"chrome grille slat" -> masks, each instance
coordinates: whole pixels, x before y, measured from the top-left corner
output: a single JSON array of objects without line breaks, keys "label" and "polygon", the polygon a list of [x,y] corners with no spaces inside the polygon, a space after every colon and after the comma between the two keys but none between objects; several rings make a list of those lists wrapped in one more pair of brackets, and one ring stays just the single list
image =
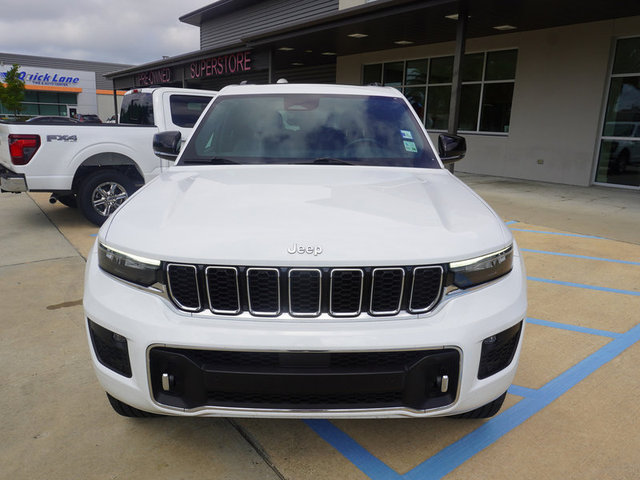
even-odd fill
[{"label": "chrome grille slat", "polygon": [[[339,317],[358,316],[362,310],[362,303],[364,287],[364,271],[360,269],[341,269],[337,268],[331,270],[329,309],[329,313],[333,316]],[[341,297],[347,297],[346,299]]]},{"label": "chrome grille slat", "polygon": [[240,294],[238,280],[238,271],[236,267],[210,266],[205,269],[205,273],[207,296],[210,310],[214,313],[219,314],[230,314],[235,315],[241,312]]},{"label": "chrome grille slat", "polygon": [[294,268],[289,270],[288,286],[289,296],[289,311],[292,316],[311,317],[317,316],[321,314],[322,291],[322,274],[321,270],[315,269]]},{"label": "chrome grille slat", "polygon": [[443,282],[443,270],[441,266],[431,266],[427,267],[416,267],[413,271],[412,279],[411,296],[409,302],[409,311],[412,313],[422,313],[431,309],[439,300]]},{"label": "chrome grille slat", "polygon": [[173,301],[183,310],[192,312],[201,310],[200,294],[197,275],[197,269],[194,265],[176,264],[167,264],[167,276],[169,288],[169,294]]},{"label": "chrome grille slat", "polygon": [[404,288],[404,282],[405,272],[403,268],[375,268],[372,273],[370,304],[369,312],[373,315],[394,315],[400,312]]},{"label": "chrome grille slat", "polygon": [[278,316],[281,312],[280,285],[280,271],[275,268],[250,268],[246,270],[248,306],[251,314],[259,316]]},{"label": "chrome grille slat", "polygon": [[198,312],[204,309],[218,315],[231,315],[276,316],[287,314],[291,316],[312,318],[327,315],[338,318],[359,316],[364,313],[373,316],[394,316],[401,313],[420,314],[428,312],[434,308],[442,298],[445,270],[439,265],[392,267],[319,267],[256,267],[205,265],[190,265],[170,263],[165,264],[169,298],[179,309],[189,312]]}]

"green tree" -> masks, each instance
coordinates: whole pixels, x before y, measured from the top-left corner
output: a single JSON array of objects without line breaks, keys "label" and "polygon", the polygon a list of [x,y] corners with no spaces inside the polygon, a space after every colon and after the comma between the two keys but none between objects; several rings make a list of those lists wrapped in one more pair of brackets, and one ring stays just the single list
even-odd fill
[{"label": "green tree", "polygon": [[13,112],[16,117],[23,108],[22,102],[23,102],[25,95],[25,84],[19,77],[19,70],[20,66],[18,64],[14,64],[10,70],[2,74],[0,81],[0,103],[9,111]]}]

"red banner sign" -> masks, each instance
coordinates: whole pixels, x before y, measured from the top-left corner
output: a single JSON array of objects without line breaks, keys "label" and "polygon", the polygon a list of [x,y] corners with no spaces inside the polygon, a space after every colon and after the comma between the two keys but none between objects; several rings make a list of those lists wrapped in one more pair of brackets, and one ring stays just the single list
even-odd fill
[{"label": "red banner sign", "polygon": [[140,86],[159,85],[169,83],[171,83],[172,79],[172,73],[171,68],[167,67],[159,69],[143,72],[136,74],[136,85]]},{"label": "red banner sign", "polygon": [[190,71],[191,79],[196,79],[217,76],[221,76],[246,72],[251,71],[251,65],[250,50],[242,52],[204,59],[190,63]]}]

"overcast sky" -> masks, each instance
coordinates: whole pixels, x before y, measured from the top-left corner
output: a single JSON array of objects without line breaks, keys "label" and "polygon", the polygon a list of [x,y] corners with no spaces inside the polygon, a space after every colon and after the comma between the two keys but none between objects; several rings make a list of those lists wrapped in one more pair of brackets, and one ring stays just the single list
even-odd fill
[{"label": "overcast sky", "polygon": [[199,28],[179,21],[178,17],[214,2],[213,0],[21,0],[0,0],[0,52],[129,64],[141,64],[161,59],[165,55],[171,56],[199,50]]}]

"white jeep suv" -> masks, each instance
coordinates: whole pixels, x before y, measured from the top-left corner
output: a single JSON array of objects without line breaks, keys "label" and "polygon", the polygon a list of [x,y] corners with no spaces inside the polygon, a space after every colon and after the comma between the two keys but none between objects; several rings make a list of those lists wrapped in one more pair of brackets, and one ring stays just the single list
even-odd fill
[{"label": "white jeep suv", "polygon": [[[464,156],[464,139],[441,134],[438,156],[413,108],[395,88],[277,84],[231,86],[223,89],[206,110],[173,167],[137,192],[105,222],[87,262],[84,301],[87,331],[95,371],[115,410],[123,416],[166,415],[280,417],[406,417],[459,415],[476,419],[497,413],[515,374],[523,334],[526,305],[525,273],[520,253],[509,230],[489,206],[442,166]],[[180,133],[168,132],[155,136],[156,154],[168,159],[177,155]]]}]

